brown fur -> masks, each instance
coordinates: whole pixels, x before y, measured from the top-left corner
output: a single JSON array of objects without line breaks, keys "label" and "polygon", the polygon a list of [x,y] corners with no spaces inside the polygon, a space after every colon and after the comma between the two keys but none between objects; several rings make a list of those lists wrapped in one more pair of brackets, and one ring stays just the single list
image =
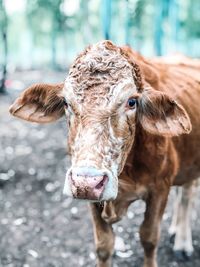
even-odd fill
[{"label": "brown fur", "polygon": [[[63,83],[56,85],[42,84],[36,84],[27,89],[21,97],[17,99],[15,103],[10,107],[10,113],[15,116],[22,117],[28,121],[39,122],[49,122],[57,119],[64,114],[64,99],[59,95],[64,85]],[[25,108],[27,103],[29,103],[29,109]]]},{"label": "brown fur", "polygon": [[[170,185],[181,185],[199,177],[200,173],[200,137],[200,110],[198,106],[200,98],[200,77],[199,79],[200,63],[197,67],[197,61],[193,66],[191,59],[189,65],[176,63],[170,64],[166,64],[161,61],[157,63],[145,60],[133,52],[134,59],[137,59],[146,82],[155,89],[162,90],[170,95],[173,99],[172,106],[174,99],[183,105],[190,117],[193,129],[190,135],[183,135],[175,138],[161,137],[148,134],[139,126],[137,131],[135,143],[128,158],[124,169],[120,177],[120,192],[118,198],[110,204],[105,204],[102,215],[109,224],[119,220],[126,210],[131,201],[131,195],[133,201],[138,198],[143,198],[147,204],[147,208],[144,221],[141,227],[140,234],[145,253],[145,258],[144,267],[153,267],[157,266],[155,253],[159,235],[159,225],[166,202]],[[156,107],[154,105],[152,110],[148,108],[148,116],[153,119],[154,115],[149,110],[153,111]],[[158,104],[158,108],[161,113],[160,116],[163,115],[161,104],[151,102],[149,104]],[[142,195],[137,196],[137,192],[139,192],[141,187],[143,190]],[[107,217],[107,214],[113,214],[109,209],[114,210],[114,215]],[[170,112],[170,107],[166,109]],[[141,108],[145,108],[144,104]]]},{"label": "brown fur", "polygon": [[[104,50],[98,47],[92,55],[92,47],[87,48],[76,60],[69,73],[70,82],[76,99],[71,99],[71,108],[77,117],[70,121],[69,143],[71,147],[72,153],[76,154],[77,159],[84,158],[85,151],[103,161],[105,153],[110,156],[112,162],[118,158],[119,151],[114,150],[117,146],[112,139],[109,144],[110,150],[106,152],[104,146],[108,139],[108,132],[107,119],[111,116],[111,123],[116,136],[124,138],[124,143],[120,150],[123,157],[119,169],[119,186],[118,195],[115,200],[97,204],[90,204],[93,216],[95,239],[99,267],[110,267],[110,257],[113,251],[114,238],[111,224],[119,220],[132,202],[140,198],[146,202],[146,210],[143,223],[140,229],[140,236],[145,255],[144,262],[144,267],[156,267],[156,252],[160,229],[160,224],[167,200],[171,185],[181,185],[199,177],[200,173],[200,111],[199,107],[200,93],[199,63],[190,59],[175,60],[169,63],[164,59],[147,59],[127,47],[118,47],[109,42],[104,42]],[[127,115],[126,120],[119,128],[118,124],[120,119],[117,115],[117,110],[121,107],[121,102],[117,103],[109,111],[104,107],[111,101],[113,93],[112,85],[117,85],[123,78],[131,76],[134,80],[137,91],[134,96],[137,100],[137,112],[136,119]],[[12,114],[32,121],[32,115],[25,118],[17,111],[27,105],[27,101],[31,104],[36,101],[40,103],[39,108],[44,114],[57,114],[57,106],[59,106],[59,116],[63,113],[62,100],[57,96],[58,90],[52,92],[50,99],[46,94],[34,89],[24,94],[14,105],[11,109]],[[93,145],[84,143],[88,128],[92,130],[99,143],[99,153],[93,151]],[[81,148],[76,146],[75,139],[79,132],[79,126],[82,130],[80,137]],[[100,124],[104,124],[104,131],[97,130]],[[80,110],[77,103],[82,104],[84,115]],[[129,139],[134,137],[134,143]],[[51,101],[55,96],[55,103]],[[112,163],[107,161],[108,167]],[[185,134],[191,131],[189,135]]]}]

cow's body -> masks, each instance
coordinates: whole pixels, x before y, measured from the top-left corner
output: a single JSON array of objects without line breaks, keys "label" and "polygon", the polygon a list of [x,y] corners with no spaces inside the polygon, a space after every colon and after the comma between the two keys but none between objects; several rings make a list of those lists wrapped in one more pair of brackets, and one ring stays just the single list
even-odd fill
[{"label": "cow's body", "polygon": [[200,69],[200,65],[198,67],[182,66],[178,65],[170,68],[173,73],[173,68],[177,70],[178,74],[175,78],[177,81],[174,92],[174,97],[184,106],[188,113],[192,124],[192,132],[188,135],[183,135],[178,137],[173,140],[175,147],[178,153],[179,165],[179,169],[178,174],[175,178],[174,185],[180,185],[186,183],[190,180],[198,178],[200,175],[200,137],[200,129],[199,125],[200,119],[200,109],[199,105],[200,93],[200,77],[199,73]]},{"label": "cow's body", "polygon": [[[149,64],[153,73],[148,80],[149,70],[146,71],[145,79],[151,84],[154,89],[166,92],[183,105],[189,115],[192,125],[192,132],[188,135],[182,135],[169,140],[172,142],[177,155],[176,156],[178,160],[177,164],[178,168],[178,172],[173,181],[173,185],[181,185],[199,177],[200,175],[200,129],[199,125],[200,121],[200,109],[199,105],[200,97],[200,62],[196,60],[187,60],[183,57],[182,62],[176,63],[166,63],[161,59],[161,63],[158,63],[158,59],[146,61],[148,66]],[[150,78],[154,75],[154,79]],[[140,61],[142,60],[140,57]]]},{"label": "cow's body", "polygon": [[[158,71],[161,76],[160,81],[161,79],[160,89],[165,91],[167,90],[168,94],[171,94],[173,98],[183,105],[189,115],[192,125],[192,132],[188,135],[182,135],[178,137],[173,138],[172,141],[177,152],[179,165],[178,175],[175,177],[174,184],[176,185],[180,185],[189,181],[189,180],[198,178],[200,175],[200,164],[199,166],[200,159],[200,129],[199,125],[200,121],[200,110],[199,106],[200,94],[200,62],[193,60],[188,61],[183,59],[183,63],[170,64],[170,63],[161,64],[166,71],[166,74],[163,70],[159,71],[160,67],[160,64],[158,64]],[[152,61],[153,66],[157,64]]]},{"label": "cow's body", "polygon": [[[182,219],[185,229],[181,228],[182,234],[188,230],[189,225],[184,224],[185,220],[189,223],[189,219],[184,217],[185,213],[188,216],[186,208],[190,208],[189,203],[191,196],[194,192],[192,190],[192,180],[197,179],[200,175],[200,108],[199,104],[200,98],[200,74],[199,76],[200,67],[197,63],[193,65],[193,61],[188,62],[188,64],[178,63],[165,63],[164,60],[157,59],[145,61],[139,54],[139,62],[142,61],[141,68],[148,83],[156,89],[166,92],[184,106],[188,113],[192,123],[193,129],[190,135],[183,135],[171,138],[154,136],[146,133],[141,129],[137,130],[135,143],[129,155],[122,173],[119,178],[119,194],[115,201],[104,204],[104,208],[102,212],[102,216],[109,224],[120,220],[123,214],[125,214],[128,207],[132,202],[138,199],[144,199],[151,208],[145,227],[141,228],[144,233],[140,235],[148,241],[147,247],[152,246],[156,239],[154,231],[155,224],[151,221],[150,217],[161,210],[159,206],[159,196],[166,195],[161,201],[162,205],[165,205],[165,197],[167,197],[170,185],[181,185],[186,184],[183,199],[178,199],[178,207],[183,209]],[[182,259],[191,255],[193,249],[191,242],[191,233],[185,238],[190,240],[181,240],[180,248],[175,246],[176,254]],[[152,198],[148,199],[149,194],[155,197],[155,203],[151,203]],[[156,266],[148,262],[144,267]],[[174,226],[171,235],[176,234]],[[135,59],[138,55],[134,53],[133,55]],[[178,208],[177,210],[175,216],[178,217]],[[185,206],[181,206],[183,200]],[[130,56],[132,52],[128,49]],[[186,241],[186,245],[182,243]]]},{"label": "cow's body", "polygon": [[[122,218],[131,202],[142,198],[146,203],[146,210],[143,224],[140,229],[140,235],[145,254],[144,267],[156,267],[156,253],[160,224],[171,186],[186,184],[199,177],[200,173],[200,117],[200,87],[199,68],[200,64],[189,59],[183,60],[186,64],[174,62],[170,63],[163,59],[146,60],[129,48],[117,48],[108,42],[93,47],[79,56],[70,73],[71,78],[65,81],[65,96],[68,101],[73,101],[77,97],[79,101],[72,105],[73,112],[78,118],[69,119],[71,129],[69,141],[73,156],[72,167],[68,173],[66,181],[66,191],[76,197],[101,201],[90,205],[93,215],[95,239],[99,267],[109,267],[114,244],[114,237],[111,224]],[[50,100],[45,96],[50,88],[44,89],[36,87],[37,91],[32,87],[22,98],[18,99],[11,109],[12,114],[31,121],[50,120],[52,116],[57,117],[52,111],[59,105],[59,114],[62,113],[62,104],[56,96],[56,105],[52,104],[52,94]],[[131,65],[135,83],[132,95],[131,89],[124,89],[129,99],[125,109],[117,120],[113,105],[108,114],[90,106],[89,113],[79,114],[77,103],[84,109],[95,94],[99,94],[99,98],[93,98],[94,103],[101,107],[101,103],[105,104],[103,94],[115,84],[119,78],[112,70],[116,63],[122,80],[126,77]],[[123,156],[119,165],[118,193],[116,198],[116,189],[112,192],[112,186],[116,186],[116,182],[110,183],[116,170],[116,165],[110,167],[111,172],[101,171],[101,162],[95,163],[96,157],[102,158],[102,162],[109,163],[111,158],[114,162],[118,156],[118,152],[114,150],[115,144],[110,149],[107,142],[103,151],[102,148],[103,140],[107,138],[118,146],[118,140],[128,139],[127,143],[121,147]],[[184,238],[177,240],[175,250],[184,250],[188,253],[192,252],[190,231],[187,237],[189,245],[185,247],[180,245]],[[101,145],[92,152],[93,146],[87,145],[87,138],[80,134],[90,133],[91,142],[100,140]],[[42,96],[37,98],[40,105],[34,110],[36,100],[28,97],[33,92]],[[112,61],[115,55],[118,55],[113,63],[103,63],[104,57],[106,62],[110,52]],[[113,101],[109,91],[104,109]],[[107,79],[106,65],[110,70],[114,81]],[[96,75],[106,82],[110,80],[109,87],[103,87],[104,83],[96,79]],[[134,112],[135,104],[133,96],[138,99],[137,116]],[[189,136],[185,134],[176,137],[172,136],[190,132],[191,128],[189,118],[192,124],[193,129]],[[80,85],[85,86],[83,75],[90,84],[84,89]],[[125,112],[128,112],[123,122],[118,122]],[[28,110],[25,101],[31,106],[31,114]],[[96,70],[95,64],[100,64],[101,68]],[[92,161],[99,169],[90,166]],[[123,68],[118,65],[118,59],[123,64]],[[80,162],[86,164],[87,168],[83,168]],[[121,130],[128,130],[129,136]],[[117,109],[122,109],[120,101]],[[177,233],[173,226],[172,234]],[[55,96],[60,88],[56,87]],[[112,127],[112,131],[108,132],[108,127]],[[124,73],[119,71],[129,68]],[[104,157],[107,152],[108,162]],[[103,190],[108,183],[108,190]],[[113,91],[121,90],[119,86]],[[109,125],[106,120],[112,120]],[[42,97],[46,100],[42,104]],[[92,129],[92,125],[99,128]],[[122,151],[126,147],[127,153]],[[85,153],[89,150],[89,157]],[[135,120],[136,127],[132,125]],[[100,182],[96,188],[97,180]],[[81,122],[81,128],[77,128]],[[133,135],[133,141],[129,138]],[[85,100],[86,106],[82,105]],[[106,128],[101,129],[103,124]],[[145,91],[146,87],[151,89]],[[99,116],[103,118],[101,122]],[[98,191],[100,187],[103,191]],[[115,102],[119,99],[115,98]],[[178,105],[176,101],[182,105]]]}]

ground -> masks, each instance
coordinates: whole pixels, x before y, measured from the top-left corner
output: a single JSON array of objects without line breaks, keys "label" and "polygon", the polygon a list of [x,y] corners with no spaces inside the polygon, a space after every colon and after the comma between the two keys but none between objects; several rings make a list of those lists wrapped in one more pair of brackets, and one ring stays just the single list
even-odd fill
[{"label": "ground", "polygon": [[[18,95],[19,91],[9,89],[7,95],[0,95],[0,267],[74,267],[83,266],[90,267],[95,266],[95,254],[93,242],[92,226],[87,202],[76,201],[66,197],[62,193],[66,170],[70,162],[66,145],[67,131],[65,119],[50,125],[42,125],[30,124],[12,117],[8,114],[8,108],[13,99]],[[140,267],[142,263],[143,253],[139,240],[138,229],[143,217],[144,203],[138,201],[132,205],[123,220],[114,226],[115,231],[118,237],[118,249],[113,256],[113,267]],[[167,234],[170,223],[174,194],[172,190],[167,208],[163,218],[161,239],[158,251],[158,261],[160,267],[200,267],[200,223],[199,219],[200,211],[194,211],[192,220],[193,230],[193,241],[195,252],[190,262],[176,262],[172,252],[172,245]],[[24,87],[24,83],[29,84],[29,79],[23,83],[18,81],[20,74],[7,84],[16,89]],[[31,79],[45,80],[46,74],[31,73]],[[62,75],[53,76],[48,74],[49,80],[58,80]],[[200,203],[198,199],[195,206],[198,207]],[[121,244],[122,237],[125,245]]]}]

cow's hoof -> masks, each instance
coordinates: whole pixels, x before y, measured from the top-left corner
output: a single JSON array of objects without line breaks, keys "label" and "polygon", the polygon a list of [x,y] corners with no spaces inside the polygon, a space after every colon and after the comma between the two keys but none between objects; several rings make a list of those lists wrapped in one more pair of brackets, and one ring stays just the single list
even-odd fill
[{"label": "cow's hoof", "polygon": [[193,253],[188,251],[182,250],[176,250],[175,249],[174,254],[176,261],[181,261],[179,262],[186,261],[190,261],[191,258]]}]

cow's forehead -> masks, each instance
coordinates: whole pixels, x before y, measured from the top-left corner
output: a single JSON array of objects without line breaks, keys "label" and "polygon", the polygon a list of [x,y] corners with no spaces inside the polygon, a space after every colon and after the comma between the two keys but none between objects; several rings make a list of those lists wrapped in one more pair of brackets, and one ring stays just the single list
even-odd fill
[{"label": "cow's forehead", "polygon": [[69,74],[65,82],[65,93],[66,97],[74,97],[77,101],[81,103],[86,102],[90,102],[99,104],[110,100],[115,95],[119,93],[119,89],[128,84],[132,84],[133,87],[135,87],[133,76],[133,68],[126,58],[120,53],[120,48],[107,41],[105,41],[89,47],[81,54],[77,58],[69,70]]}]

